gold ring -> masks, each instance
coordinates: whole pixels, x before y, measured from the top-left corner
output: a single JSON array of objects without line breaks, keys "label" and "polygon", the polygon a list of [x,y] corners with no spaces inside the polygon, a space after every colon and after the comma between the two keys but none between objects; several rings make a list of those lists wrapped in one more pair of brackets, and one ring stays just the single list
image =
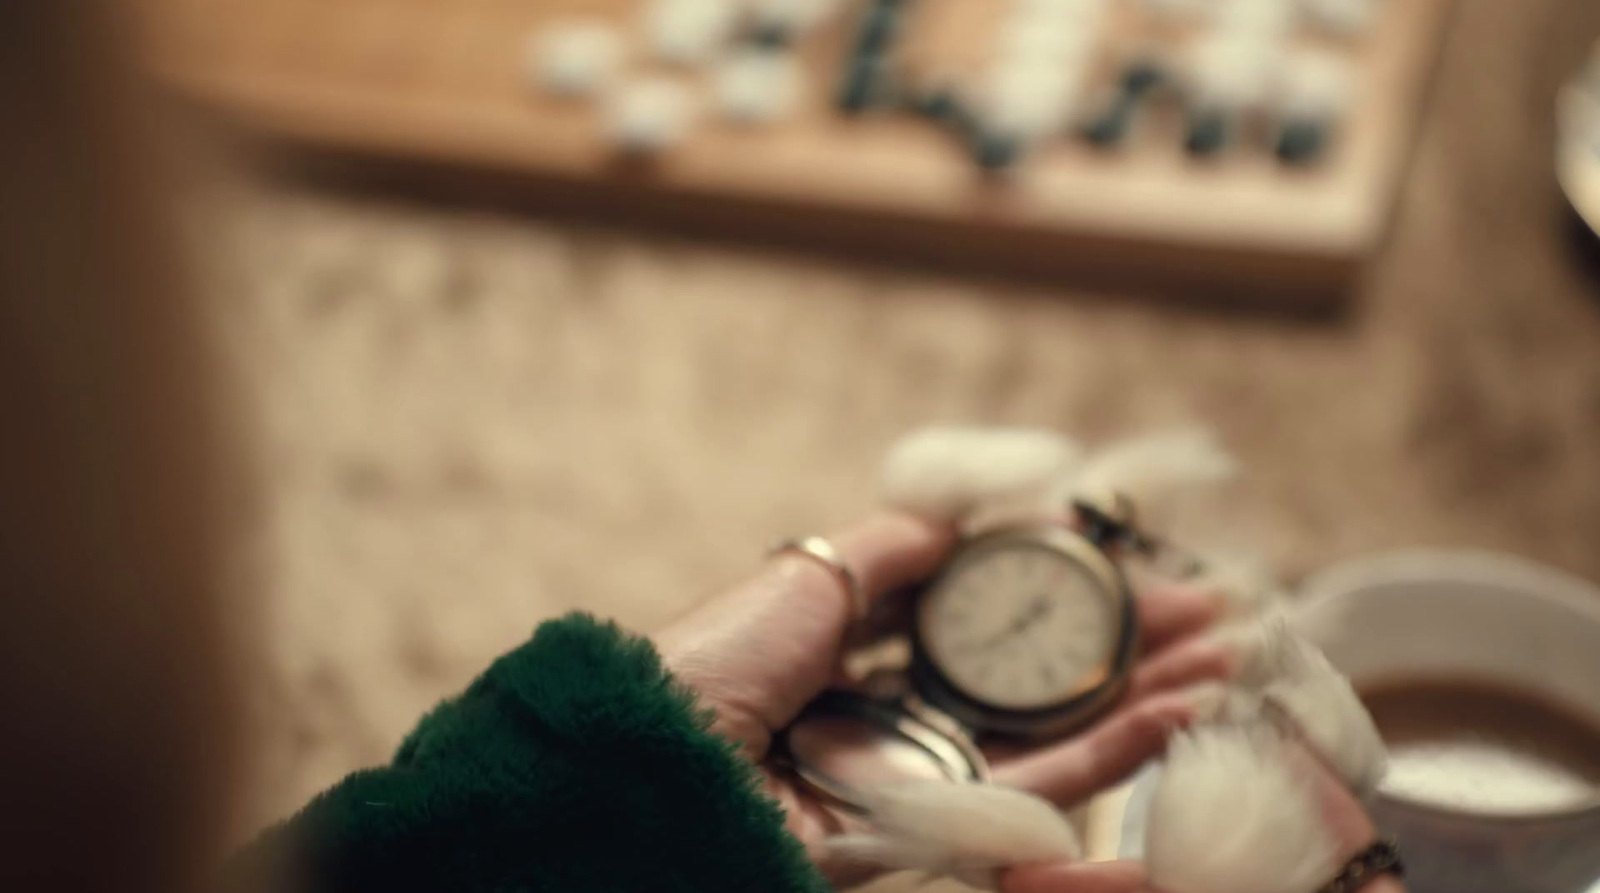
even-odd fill
[{"label": "gold ring", "polygon": [[811,536],[781,541],[768,552],[769,558],[787,554],[803,555],[819,563],[831,573],[844,589],[849,599],[856,620],[864,619],[867,613],[867,601],[856,576],[851,570],[832,543],[823,537]]}]

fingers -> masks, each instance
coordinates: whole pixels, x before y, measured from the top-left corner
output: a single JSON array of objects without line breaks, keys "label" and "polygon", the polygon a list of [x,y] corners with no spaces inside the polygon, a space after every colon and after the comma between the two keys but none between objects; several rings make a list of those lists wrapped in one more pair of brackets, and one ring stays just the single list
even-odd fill
[{"label": "fingers", "polygon": [[[776,579],[779,590],[791,597],[838,603],[841,607],[833,645],[844,642],[848,633],[855,633],[855,644],[882,630],[872,629],[891,622],[903,622],[905,618],[893,616],[897,607],[886,604],[887,596],[936,573],[957,539],[954,527],[903,513],[886,513],[872,517],[836,535],[827,538],[854,579],[864,604],[856,606],[841,579],[822,563],[806,555],[788,554],[775,557],[762,579]],[[850,629],[860,621],[861,629]],[[905,604],[897,606],[903,614]]]},{"label": "fingers", "polygon": [[870,600],[929,576],[937,570],[955,542],[956,532],[952,526],[903,513],[886,513],[874,517],[830,539]]},{"label": "fingers", "polygon": [[1228,644],[1203,637],[1192,637],[1142,661],[1134,668],[1125,698],[1130,702],[1206,680],[1222,680],[1230,678],[1236,673],[1239,661],[1236,650]]},{"label": "fingers", "polygon": [[1171,733],[1195,721],[1204,707],[1201,689],[1168,693],[1129,703],[1079,737],[1023,756],[994,769],[995,782],[1027,790],[1060,805],[1076,804],[1132,775],[1142,764],[1161,754]]},{"label": "fingers", "polygon": [[873,519],[831,540],[860,583],[865,604],[859,606],[848,639],[849,647],[861,647],[897,634],[909,625],[913,606],[911,586],[934,575],[946,559],[955,539],[955,529],[946,525],[932,524],[912,516],[891,515]]},{"label": "fingers", "polygon": [[1138,893],[1147,889],[1147,876],[1143,866],[1135,862],[1118,861],[1089,863],[1052,863],[1018,867],[1005,872],[1001,880],[1001,893]]},{"label": "fingers", "polygon": [[1194,587],[1179,585],[1165,585],[1140,593],[1137,598],[1139,620],[1144,640],[1145,654],[1153,654],[1204,630],[1219,619],[1225,611],[1225,601],[1218,593]]}]

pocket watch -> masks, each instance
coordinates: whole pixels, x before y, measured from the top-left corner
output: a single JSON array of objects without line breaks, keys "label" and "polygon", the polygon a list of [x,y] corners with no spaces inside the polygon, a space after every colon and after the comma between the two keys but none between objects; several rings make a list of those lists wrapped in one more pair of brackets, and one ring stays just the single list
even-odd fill
[{"label": "pocket watch", "polygon": [[1127,554],[1175,554],[1171,549],[1134,527],[1132,505],[1117,497],[1108,511],[1086,501],[1073,503],[1076,524],[1041,522],[1000,527],[963,541],[940,571],[912,591],[908,638],[911,653],[901,692],[889,698],[852,690],[831,690],[809,705],[779,738],[775,753],[803,782],[845,806],[858,807],[856,792],[864,787],[909,780],[984,781],[990,772],[976,742],[987,737],[1038,743],[1075,733],[1105,714],[1126,692],[1140,637],[1135,602],[1118,562]]}]

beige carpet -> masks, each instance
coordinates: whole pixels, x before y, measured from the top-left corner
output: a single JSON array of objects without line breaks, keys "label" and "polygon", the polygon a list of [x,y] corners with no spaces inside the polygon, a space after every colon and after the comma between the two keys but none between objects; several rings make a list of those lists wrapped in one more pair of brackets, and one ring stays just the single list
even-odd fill
[{"label": "beige carpet", "polygon": [[753,567],[764,544],[780,534],[826,529],[870,508],[875,464],[886,443],[909,427],[938,420],[1049,425],[1093,439],[1187,422],[1213,423],[1248,463],[1248,477],[1194,537],[1208,545],[1254,550],[1293,574],[1363,552],[1424,543],[1512,550],[1600,579],[1600,289],[1570,253],[1550,165],[1554,87],[1600,28],[1600,8],[1587,0],[1464,0],[1391,243],[1350,319],[1325,325],[1181,312],[1103,294],[937,278],[719,246],[333,196],[277,183],[236,198],[214,243],[226,275],[218,299],[258,403],[274,505],[259,641],[268,649],[257,687],[263,749],[255,821],[283,814],[348,770],[384,759],[416,717],[551,615],[580,606],[646,631]]}]

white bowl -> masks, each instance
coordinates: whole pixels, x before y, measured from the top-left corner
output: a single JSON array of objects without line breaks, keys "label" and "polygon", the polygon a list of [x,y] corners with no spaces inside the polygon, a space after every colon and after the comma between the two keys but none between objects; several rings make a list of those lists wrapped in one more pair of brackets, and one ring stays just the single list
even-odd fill
[{"label": "white bowl", "polygon": [[1600,46],[1596,46],[1592,61],[1559,92],[1557,107],[1556,171],[1559,184],[1577,213],[1593,231],[1600,235]]},{"label": "white bowl", "polygon": [[[1545,696],[1600,720],[1600,588],[1566,574],[1516,559],[1475,553],[1405,552],[1356,561],[1318,574],[1303,586],[1295,610],[1296,622],[1355,683],[1400,677],[1460,677],[1490,680]],[[1600,796],[1559,810],[1503,812],[1440,807],[1380,789],[1371,807],[1379,827],[1398,838],[1407,860],[1412,893],[1574,893],[1588,889],[1600,876]]]}]

